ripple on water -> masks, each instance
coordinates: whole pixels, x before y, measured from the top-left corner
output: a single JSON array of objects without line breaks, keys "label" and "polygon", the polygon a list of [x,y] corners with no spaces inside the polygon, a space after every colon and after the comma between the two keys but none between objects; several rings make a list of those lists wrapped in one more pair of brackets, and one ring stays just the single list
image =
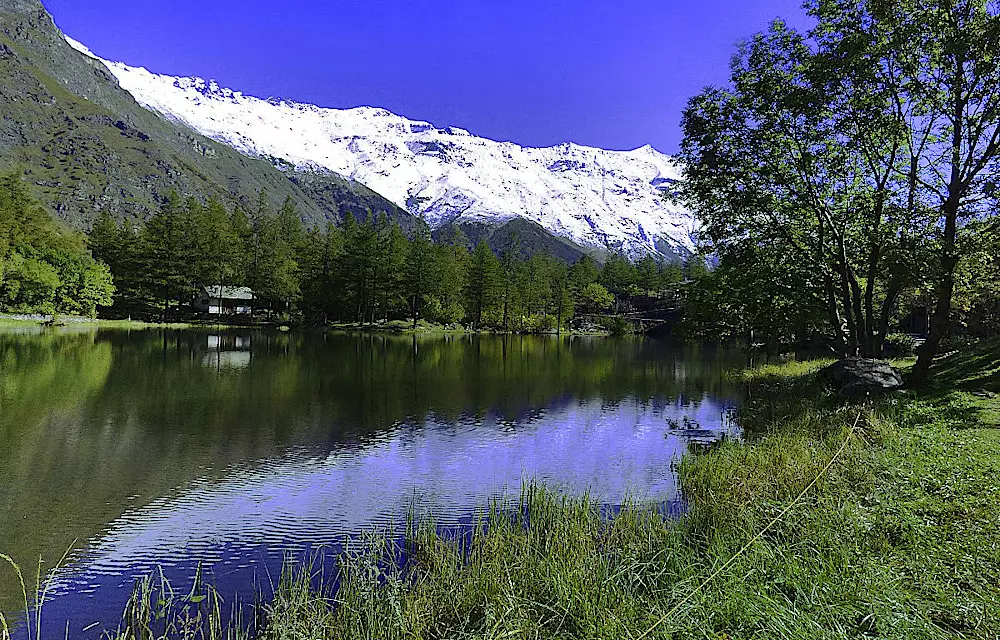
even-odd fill
[{"label": "ripple on water", "polygon": [[[258,441],[283,442],[277,433],[285,413],[262,420],[250,414],[208,446],[224,447],[230,437],[244,452],[267,451],[266,455],[235,455],[236,463],[198,457],[185,483],[148,501],[132,486],[122,494],[123,511],[104,526],[54,579],[54,594],[45,611],[48,635],[62,636],[68,619],[71,637],[98,637],[102,629],[116,624],[135,579],[159,570],[180,589],[189,585],[200,561],[222,593],[252,596],[255,586],[272,584],[287,556],[301,557],[320,548],[333,558],[342,539],[376,527],[390,529],[404,523],[408,509],[433,516],[442,527],[468,527],[489,499],[504,494],[515,497],[526,478],[573,492],[589,491],[607,515],[612,516],[625,495],[648,502],[667,517],[682,510],[672,463],[693,442],[711,441],[737,430],[723,418],[733,401],[704,392],[649,398],[627,397],[611,400],[596,391],[567,391],[546,397],[542,406],[502,412],[488,408],[456,416],[448,411],[422,410],[422,418],[385,421],[386,427],[346,433],[338,425],[345,420],[313,391],[304,396],[298,427],[310,436],[270,451]],[[212,384],[230,384],[230,378],[267,394],[285,378],[264,378],[264,387],[252,387],[266,361],[258,353],[245,369],[223,368]],[[163,417],[163,431],[192,439],[179,413]],[[103,433],[115,434],[111,417],[101,416]],[[465,397],[469,407],[490,406],[472,398],[475,387]],[[215,399],[209,395],[199,410],[205,411]],[[257,413],[271,410],[267,403],[255,405]],[[123,419],[136,419],[129,404]],[[108,438],[101,446],[116,447],[118,443]],[[306,376],[304,385],[323,380]]]}]

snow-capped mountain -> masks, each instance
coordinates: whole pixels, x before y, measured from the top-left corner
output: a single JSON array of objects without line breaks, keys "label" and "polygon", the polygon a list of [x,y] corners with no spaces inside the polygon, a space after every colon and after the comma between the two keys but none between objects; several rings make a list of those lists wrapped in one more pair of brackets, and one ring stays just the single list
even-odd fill
[{"label": "snow-capped mountain", "polygon": [[[517,215],[532,220],[557,236],[565,237],[585,247],[606,248],[635,256],[653,253],[685,255],[693,248],[693,215],[661,198],[663,188],[679,178],[679,171],[669,157],[648,146],[630,151],[610,151],[568,143],[546,148],[530,148],[478,137],[454,126],[439,129],[429,123],[408,119],[378,108],[329,109],[285,100],[255,98],[200,78],[160,75],[121,63],[101,60],[139,104],[249,155],[281,159],[301,169],[326,169],[360,182],[425,220],[433,229],[452,222],[502,223]],[[99,60],[83,45],[67,38],[73,47]]]}]

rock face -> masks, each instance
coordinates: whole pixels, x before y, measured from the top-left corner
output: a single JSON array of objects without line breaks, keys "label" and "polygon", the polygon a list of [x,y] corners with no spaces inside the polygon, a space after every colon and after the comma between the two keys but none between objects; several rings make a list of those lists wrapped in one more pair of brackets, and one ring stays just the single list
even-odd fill
[{"label": "rock face", "polygon": [[[250,156],[288,163],[300,171],[320,169],[334,172],[370,188],[411,213],[419,215],[436,231],[450,225],[479,227],[477,234],[492,235],[513,219],[527,220],[557,237],[595,252],[614,251],[633,257],[648,255],[688,257],[694,250],[695,219],[692,213],[662,197],[681,176],[680,167],[669,157],[648,146],[628,151],[612,151],[568,143],[546,148],[532,148],[476,136],[458,127],[439,128],[428,122],[412,120],[379,108],[329,109],[282,99],[261,99],[219,86],[215,81],[158,74],[122,63],[101,60],[77,41],[69,42],[108,72],[145,107]],[[526,228],[530,236],[538,238],[537,229]],[[498,237],[494,249],[504,242]]]},{"label": "rock face", "polygon": [[18,170],[36,198],[54,215],[75,229],[87,229],[95,215],[104,208],[122,220],[142,219],[156,211],[170,190],[203,200],[214,196],[228,205],[254,206],[260,191],[265,189],[275,204],[290,198],[305,222],[320,227],[344,217],[345,212],[385,214],[407,228],[424,225],[418,218],[373,191],[331,172],[312,172],[307,185],[294,182],[295,172],[280,170],[267,160],[251,158],[203,136],[183,124],[168,121],[139,105],[102,63],[71,48],[39,0],[0,0],[0,173]]},{"label": "rock face", "polygon": [[879,394],[902,387],[904,381],[901,373],[886,361],[856,357],[851,357],[839,361],[821,370],[818,374],[821,379],[842,395],[848,397],[861,397],[867,394]]}]

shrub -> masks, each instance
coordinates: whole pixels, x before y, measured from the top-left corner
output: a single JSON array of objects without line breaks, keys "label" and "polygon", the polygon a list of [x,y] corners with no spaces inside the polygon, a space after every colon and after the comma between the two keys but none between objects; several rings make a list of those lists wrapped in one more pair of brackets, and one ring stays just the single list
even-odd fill
[{"label": "shrub", "polygon": [[885,340],[886,346],[891,354],[901,356],[909,356],[914,354],[916,349],[916,343],[913,337],[904,333],[891,333],[886,336]]},{"label": "shrub", "polygon": [[628,321],[621,317],[614,317],[602,319],[601,324],[604,329],[613,335],[626,335],[633,332],[633,327]]}]

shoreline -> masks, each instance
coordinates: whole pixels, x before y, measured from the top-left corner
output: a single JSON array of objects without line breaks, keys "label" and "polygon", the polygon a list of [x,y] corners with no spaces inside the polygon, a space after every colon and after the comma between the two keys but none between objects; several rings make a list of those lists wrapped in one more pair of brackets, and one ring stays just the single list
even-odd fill
[{"label": "shoreline", "polygon": [[[283,323],[265,322],[251,324],[217,323],[196,321],[168,322],[155,322],[121,319],[88,318],[76,316],[39,314],[0,314],[0,328],[7,326],[37,326],[57,328],[70,326],[115,329],[170,329],[185,330],[212,329],[235,330],[318,331],[351,334],[388,335],[486,335],[509,336],[558,336],[617,337],[606,331],[582,331],[578,330],[558,332],[503,332],[437,325],[424,325],[413,328],[410,323],[393,322],[384,324],[366,325],[335,323],[324,325],[299,325]],[[625,334],[631,336],[639,336],[644,334]]]},{"label": "shoreline", "polygon": [[[739,414],[746,438],[684,455],[676,466],[689,510],[674,521],[634,503],[609,520],[583,496],[566,495],[532,485],[509,497],[511,512],[483,504],[491,526],[474,528],[469,536],[449,537],[426,522],[411,529],[405,542],[406,562],[394,562],[394,541],[376,531],[362,533],[339,559],[336,592],[332,581],[316,583],[308,562],[290,565],[277,584],[275,598],[254,609],[263,621],[253,638],[281,638],[294,629],[303,637],[381,638],[504,635],[526,637],[667,637],[942,637],[994,638],[1000,633],[1000,554],[991,525],[1000,519],[1000,494],[992,471],[1000,461],[1000,365],[995,358],[1000,340],[940,360],[932,387],[897,393],[862,404],[846,404],[819,387],[813,375],[823,361],[766,365],[738,374],[754,393]],[[184,608],[207,612],[201,623],[223,630],[232,604],[205,584],[188,596],[168,599],[175,624]],[[162,598],[150,580],[137,585],[139,598]],[[131,609],[131,624],[153,624]],[[222,617],[209,615],[217,605]]]}]

